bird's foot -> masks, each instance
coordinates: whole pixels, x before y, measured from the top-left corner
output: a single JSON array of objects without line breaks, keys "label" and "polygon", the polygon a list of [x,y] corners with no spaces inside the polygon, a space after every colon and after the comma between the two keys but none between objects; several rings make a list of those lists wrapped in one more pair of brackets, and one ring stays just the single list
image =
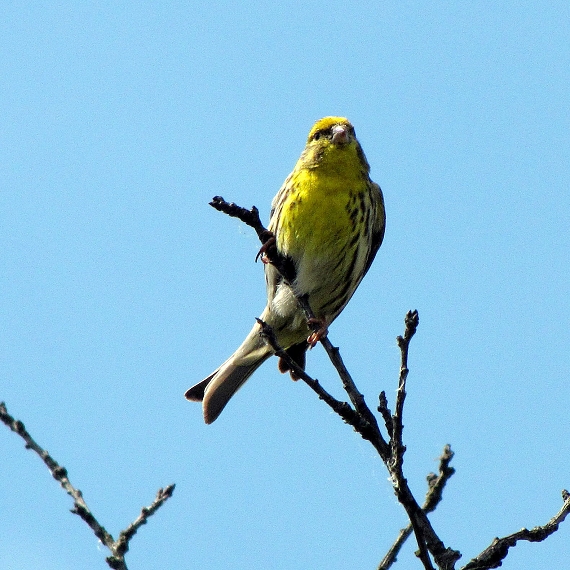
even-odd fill
[{"label": "bird's foot", "polygon": [[264,236],[264,241],[255,258],[256,263],[261,258],[262,263],[266,264],[271,263],[272,258],[274,258],[276,253],[276,239],[274,233],[266,229],[267,236]]},{"label": "bird's foot", "polygon": [[308,321],[309,326],[313,327],[317,330],[315,330],[311,333],[307,339],[308,344],[311,349],[323,338],[327,336],[328,332],[328,327],[325,320],[316,318],[309,318]]}]

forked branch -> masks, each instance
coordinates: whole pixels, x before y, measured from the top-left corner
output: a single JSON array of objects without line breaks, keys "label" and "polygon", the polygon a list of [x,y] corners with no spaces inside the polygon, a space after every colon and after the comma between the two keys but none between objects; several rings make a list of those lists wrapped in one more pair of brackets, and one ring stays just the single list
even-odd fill
[{"label": "forked branch", "polygon": [[67,470],[63,467],[44,449],[32,438],[22,422],[13,418],[7,411],[5,403],[0,402],[0,420],[14,432],[21,436],[25,443],[26,449],[31,449],[39,456],[62,487],[73,498],[74,504],[71,512],[80,516],[92,530],[98,539],[110,550],[111,554],[106,560],[109,567],[118,570],[128,570],[124,557],[129,548],[129,542],[141,526],[146,523],[148,518],[156,512],[172,494],[175,488],[174,484],[158,491],[155,499],[149,507],[143,507],[139,516],[128,528],[120,533],[117,540],[99,523],[87,505],[80,490],[73,486],[68,477]]}]

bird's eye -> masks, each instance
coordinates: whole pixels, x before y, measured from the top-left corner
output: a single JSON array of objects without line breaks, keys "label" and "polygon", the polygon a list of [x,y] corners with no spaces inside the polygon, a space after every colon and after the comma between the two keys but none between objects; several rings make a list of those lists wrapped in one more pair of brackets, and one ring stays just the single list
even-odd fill
[{"label": "bird's eye", "polygon": [[322,134],[322,132],[318,132],[313,136],[313,140],[317,141],[318,140],[321,138]]}]

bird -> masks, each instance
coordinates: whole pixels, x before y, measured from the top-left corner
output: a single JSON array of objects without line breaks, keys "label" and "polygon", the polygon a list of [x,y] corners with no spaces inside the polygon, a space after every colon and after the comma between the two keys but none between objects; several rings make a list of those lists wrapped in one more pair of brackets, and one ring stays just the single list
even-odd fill
[{"label": "bird", "polygon": [[[267,304],[259,319],[272,328],[278,344],[298,366],[304,370],[307,350],[326,334],[329,326],[345,307],[370,267],[384,238],[386,215],[381,187],[369,178],[370,167],[351,123],[344,117],[328,116],[317,121],[310,130],[306,144],[293,170],[285,180],[272,202],[268,229],[272,233],[276,250],[292,269],[292,278],[286,281],[275,267],[264,258]],[[275,352],[260,334],[261,326],[257,321],[239,348],[219,368],[185,392],[187,400],[202,402],[204,420],[207,425],[216,420],[228,402],[250,377]],[[313,333],[296,298],[305,295],[320,326],[318,333]],[[298,377],[281,358],[278,364],[280,372],[289,371],[294,380]]]}]

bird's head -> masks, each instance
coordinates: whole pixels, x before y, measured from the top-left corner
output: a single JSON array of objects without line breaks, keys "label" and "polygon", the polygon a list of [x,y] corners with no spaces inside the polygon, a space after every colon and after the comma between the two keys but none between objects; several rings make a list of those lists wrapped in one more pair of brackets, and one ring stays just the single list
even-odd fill
[{"label": "bird's head", "polygon": [[308,169],[333,167],[336,171],[337,168],[358,167],[368,172],[369,168],[359,143],[356,137],[353,125],[344,117],[329,116],[318,120],[310,130],[305,148],[300,159],[300,166]]}]

